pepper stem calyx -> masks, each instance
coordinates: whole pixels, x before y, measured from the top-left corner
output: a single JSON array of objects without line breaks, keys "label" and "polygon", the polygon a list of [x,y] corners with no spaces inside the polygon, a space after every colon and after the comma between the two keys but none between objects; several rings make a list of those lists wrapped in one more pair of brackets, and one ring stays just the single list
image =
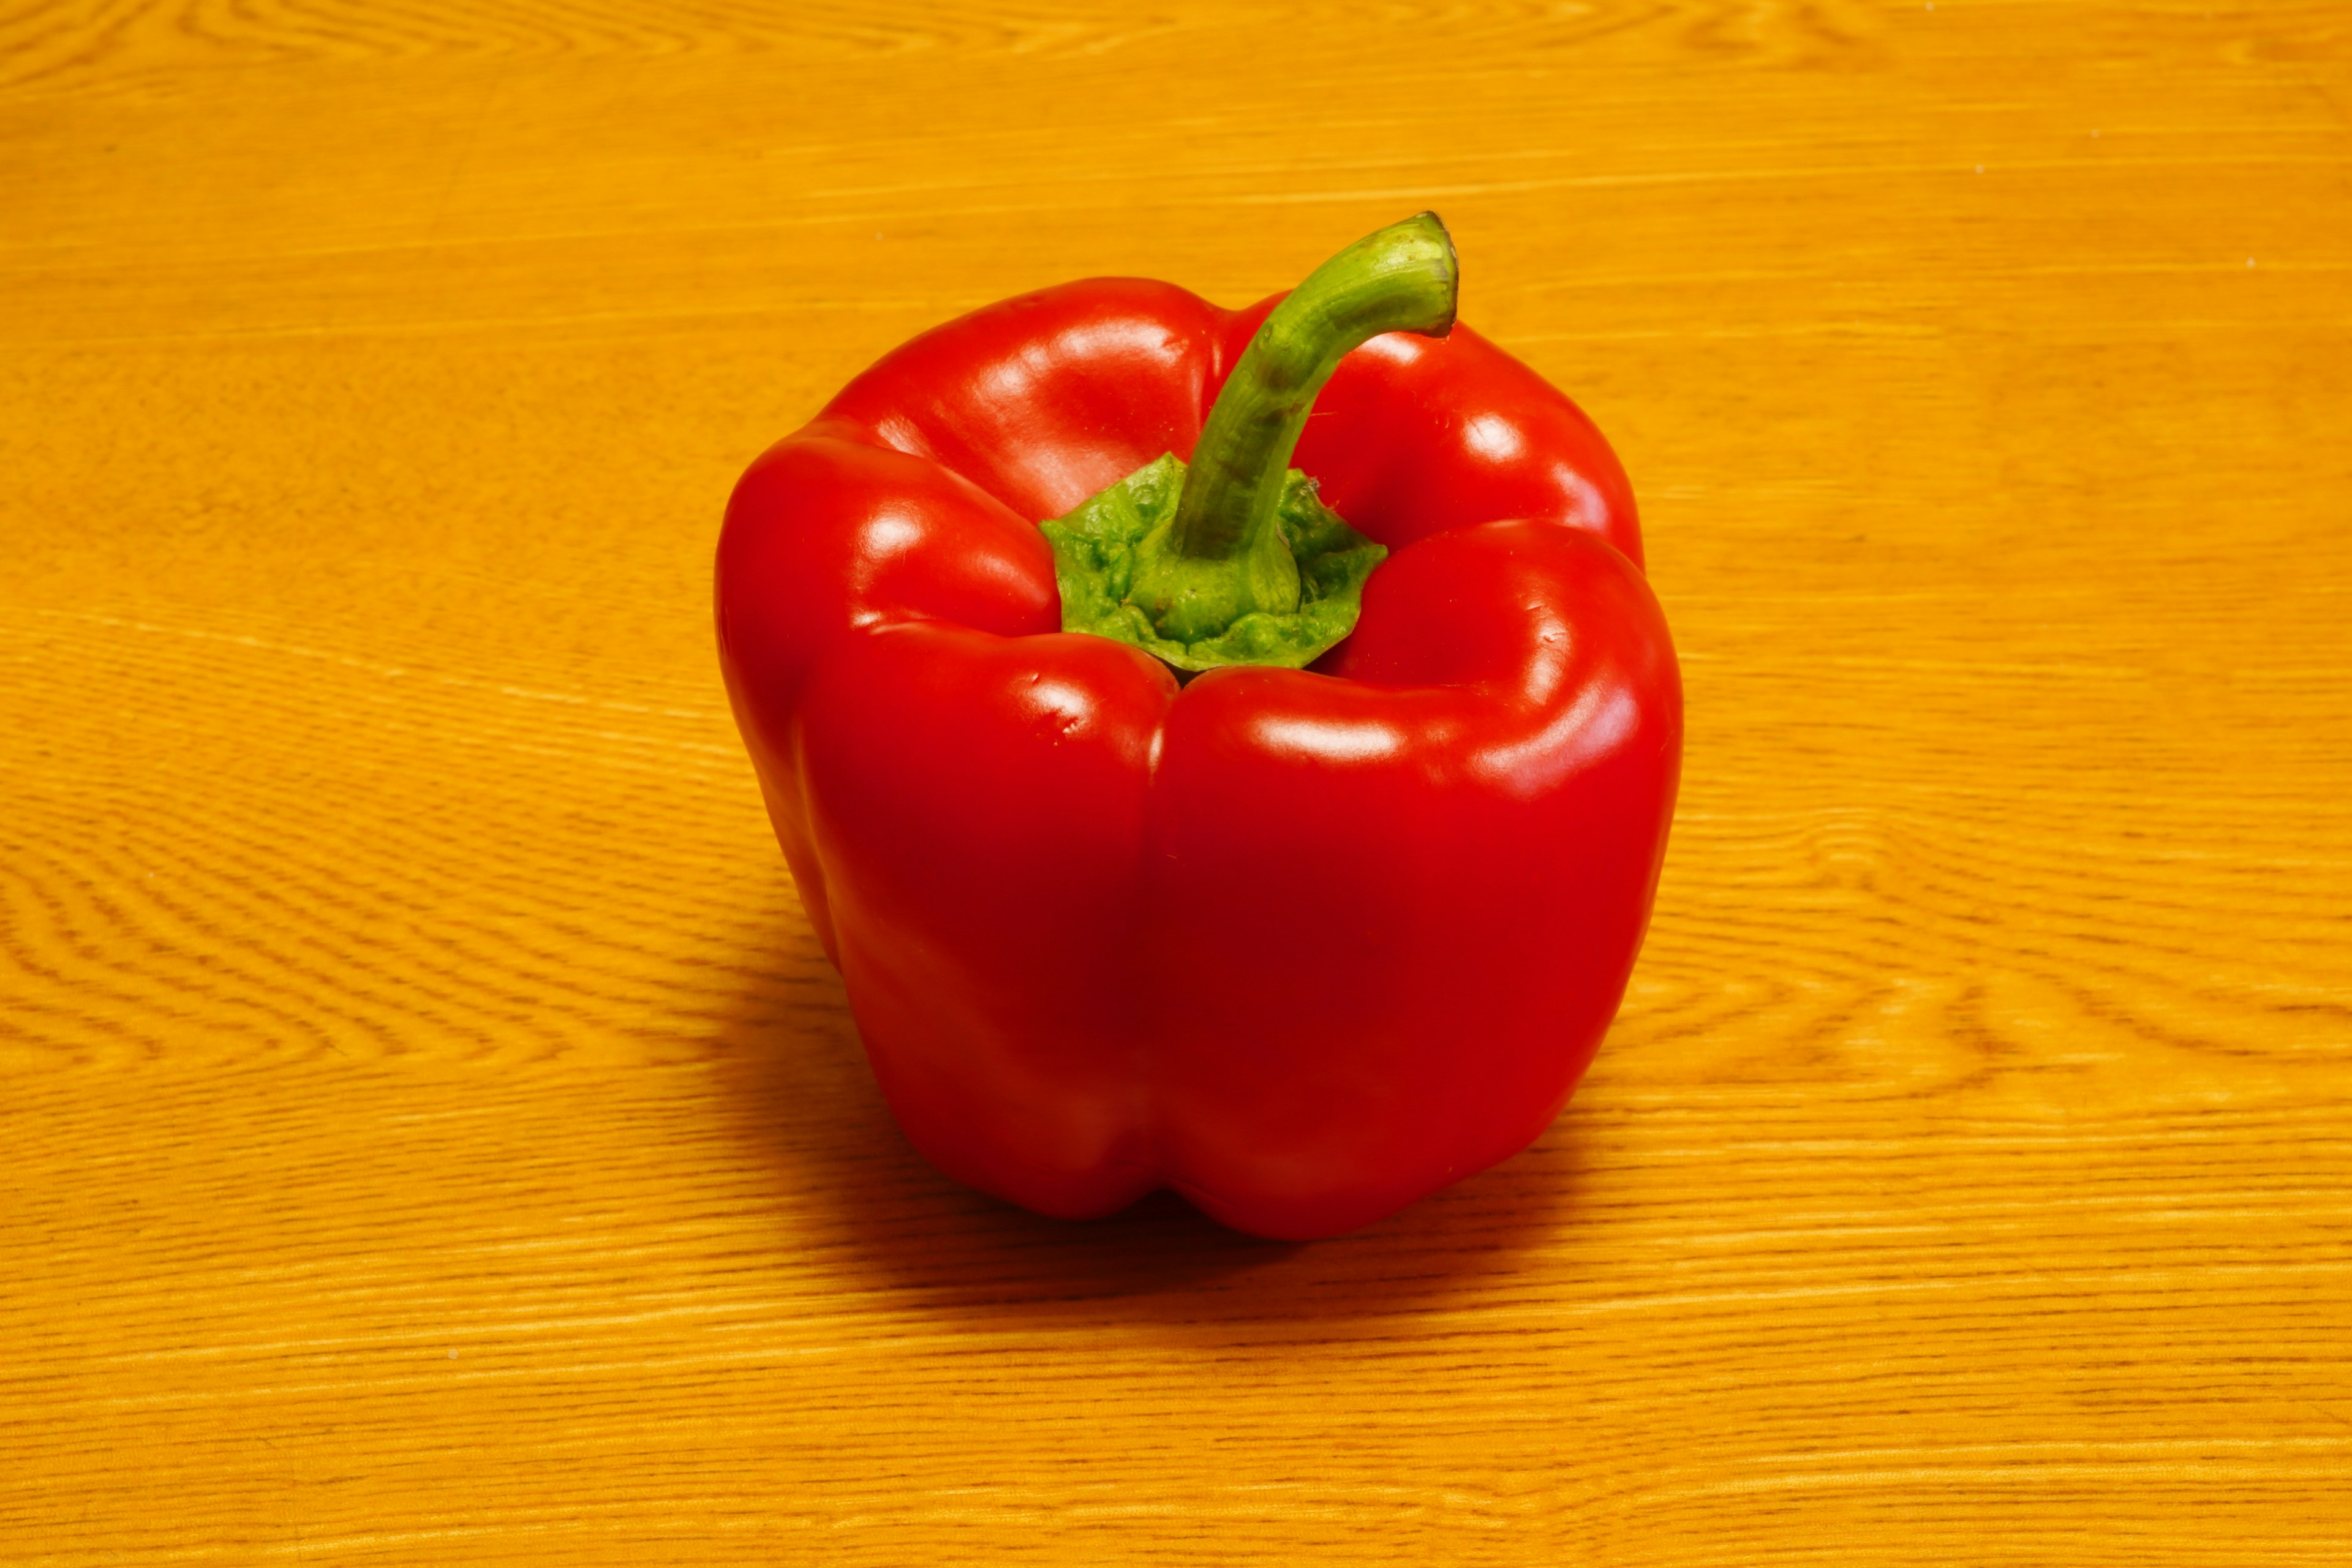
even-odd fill
[{"label": "pepper stem calyx", "polygon": [[1364,582],[1386,552],[1321,504],[1311,479],[1287,467],[1318,395],[1348,352],[1388,331],[1443,336],[1454,322],[1459,271],[1449,235],[1431,212],[1370,234],[1325,262],[1282,301],[1262,324],[1220,392],[1188,467],[1169,454],[1042,528],[1055,550],[1066,627],[1139,645],[1182,670],[1239,663],[1301,668],[1353,630]]}]

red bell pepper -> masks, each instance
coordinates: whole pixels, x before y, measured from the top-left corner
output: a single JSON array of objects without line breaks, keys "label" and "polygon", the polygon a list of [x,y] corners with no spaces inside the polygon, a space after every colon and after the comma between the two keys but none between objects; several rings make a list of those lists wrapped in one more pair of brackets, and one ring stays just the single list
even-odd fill
[{"label": "red bell pepper", "polygon": [[[730,700],[808,918],[837,966],[883,1093],[916,1148],[962,1182],[1052,1215],[1101,1216],[1165,1185],[1239,1230],[1297,1239],[1360,1227],[1527,1146],[1562,1108],[1615,1012],[1649,916],[1677,783],[1683,717],[1675,658],[1642,563],[1631,488],[1601,434],[1560,392],[1453,318],[1452,245],[1429,214],[1351,247],[1289,295],[1229,312],[1165,282],[1091,279],[981,309],[893,351],[749,468],[731,498],[716,563],[719,641]],[[1354,552],[1344,570],[1308,560],[1318,527]],[[1106,544],[1087,532],[1116,510],[1128,531]]]}]

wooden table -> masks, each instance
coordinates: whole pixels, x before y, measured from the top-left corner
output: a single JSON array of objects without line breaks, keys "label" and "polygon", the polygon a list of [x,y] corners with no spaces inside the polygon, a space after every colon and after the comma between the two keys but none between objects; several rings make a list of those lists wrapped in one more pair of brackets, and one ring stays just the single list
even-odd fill
[{"label": "wooden table", "polygon": [[[0,20],[0,1560],[17,1564],[621,1563],[2307,1563],[2352,1562],[2352,44],[2336,4],[1846,4],[1394,7],[831,5],[319,5],[41,7]],[[1286,284],[1345,240],[1425,205],[1445,213],[1466,260],[1465,314],[1580,398],[1627,459],[1690,700],[1685,785],[1654,931],[1611,1041],[1572,1108],[1530,1152],[1364,1234],[1307,1247],[1241,1240],[1165,1200],[1090,1227],[1038,1221],[952,1186],[898,1138],[771,837],[719,687],[707,612],[718,510],[740,466],[887,346],[977,303],[1076,275],[1162,275],[1234,304]]]}]

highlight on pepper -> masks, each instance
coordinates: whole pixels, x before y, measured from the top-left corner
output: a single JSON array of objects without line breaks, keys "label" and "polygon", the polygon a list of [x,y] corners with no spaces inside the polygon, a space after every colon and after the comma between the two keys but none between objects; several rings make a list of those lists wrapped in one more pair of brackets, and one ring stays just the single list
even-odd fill
[{"label": "highlight on pepper", "polygon": [[1679,775],[1683,710],[1672,640],[1645,578],[1633,490],[1604,438],[1569,397],[1454,318],[1459,269],[1445,227],[1426,212],[1366,236],[1277,297],[1230,311],[1166,282],[1091,278],[989,306],[895,349],[750,466],[730,501],[717,559],[721,671],[776,834],[814,931],[837,967],[877,1082],[908,1140],[944,1173],[1053,1216],[1104,1216],[1163,1186],[1239,1230],[1303,1239],[1367,1226],[1515,1153],[1541,1134],[1576,1087],[1616,1011],[1649,920]]}]

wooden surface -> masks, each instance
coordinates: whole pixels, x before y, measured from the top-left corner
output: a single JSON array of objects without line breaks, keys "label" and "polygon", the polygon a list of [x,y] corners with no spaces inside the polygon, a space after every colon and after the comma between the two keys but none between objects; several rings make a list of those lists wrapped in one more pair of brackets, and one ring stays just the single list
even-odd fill
[{"label": "wooden surface", "polygon": [[[564,4],[122,3],[0,16],[0,1560],[12,1564],[667,1563],[2312,1563],[2352,1561],[2352,42],[2340,5],[1719,3],[1119,8]],[[894,342],[988,299],[1087,273],[1161,275],[1234,304],[1289,282],[1346,239],[1427,204],[1445,213],[1466,259],[1465,314],[1578,396],[1627,459],[1690,696],[1686,784],[1653,934],[1612,1037],[1574,1106],[1530,1153],[1366,1234],[1310,1247],[1244,1242],[1164,1202],[1090,1228],[1033,1220],[948,1184],[898,1140],[764,824],[715,675],[707,575],[720,504],[740,465]]]}]

